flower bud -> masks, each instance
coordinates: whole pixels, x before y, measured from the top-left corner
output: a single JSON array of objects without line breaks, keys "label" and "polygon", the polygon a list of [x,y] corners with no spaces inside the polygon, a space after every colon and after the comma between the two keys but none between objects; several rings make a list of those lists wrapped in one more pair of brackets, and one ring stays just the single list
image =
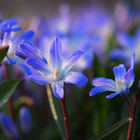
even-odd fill
[{"label": "flower bud", "polygon": [[20,126],[22,134],[26,136],[26,134],[27,136],[29,132],[31,127],[31,117],[29,109],[27,107],[23,107],[20,109],[19,116]]},{"label": "flower bud", "polygon": [[7,136],[8,137],[13,140],[19,140],[20,138],[20,136],[17,128],[14,122],[4,113],[0,113],[0,121],[1,127],[4,132]]}]

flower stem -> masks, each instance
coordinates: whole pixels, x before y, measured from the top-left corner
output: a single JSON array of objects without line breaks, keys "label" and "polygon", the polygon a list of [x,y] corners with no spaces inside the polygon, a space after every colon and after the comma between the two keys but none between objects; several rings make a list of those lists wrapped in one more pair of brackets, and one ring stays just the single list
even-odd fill
[{"label": "flower stem", "polygon": [[69,122],[67,110],[66,103],[65,93],[64,96],[62,99],[60,99],[62,109],[64,122],[66,134],[67,140],[71,140],[71,134]]},{"label": "flower stem", "polygon": [[125,98],[127,102],[129,110],[130,118],[132,118],[132,114],[133,114],[132,108],[130,100],[128,96],[125,97]]},{"label": "flower stem", "polygon": [[[14,112],[13,114],[14,110],[13,112],[12,98],[10,97],[8,101],[8,103],[9,115],[12,120],[14,120]],[[5,67],[5,79],[8,80],[10,79],[8,68],[8,66],[7,65],[3,66]]]},{"label": "flower stem", "polygon": [[138,96],[140,92],[140,90],[138,89],[135,96],[135,100],[133,110],[132,116],[130,116],[129,128],[128,129],[127,140],[132,140],[133,131],[135,118],[136,117],[136,113],[138,98]]},{"label": "flower stem", "polygon": [[70,93],[74,106],[75,111],[76,115],[75,113],[79,127],[80,133],[81,138],[80,136],[80,138],[81,140],[85,140],[85,133],[83,124],[82,119],[82,115],[81,115],[77,100],[76,99],[75,93],[73,85],[69,85],[69,90],[71,94]]}]

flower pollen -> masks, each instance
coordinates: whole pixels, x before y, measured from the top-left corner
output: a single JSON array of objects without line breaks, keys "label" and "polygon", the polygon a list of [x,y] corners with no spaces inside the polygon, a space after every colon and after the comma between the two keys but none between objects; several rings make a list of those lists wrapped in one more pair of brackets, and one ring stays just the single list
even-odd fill
[{"label": "flower pollen", "polygon": [[57,70],[55,70],[54,77],[55,80],[61,80],[62,78],[62,74]]}]

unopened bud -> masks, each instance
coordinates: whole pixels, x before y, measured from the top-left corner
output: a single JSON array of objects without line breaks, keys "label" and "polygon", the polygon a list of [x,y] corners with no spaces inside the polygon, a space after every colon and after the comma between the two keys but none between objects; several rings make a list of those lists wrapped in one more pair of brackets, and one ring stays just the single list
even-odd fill
[{"label": "unopened bud", "polygon": [[2,130],[3,130],[7,137],[8,137],[13,140],[19,140],[20,138],[20,136],[17,128],[14,122],[4,113],[0,113],[0,122]]},{"label": "unopened bud", "polygon": [[20,126],[22,134],[26,136],[27,135],[28,135],[31,128],[31,117],[29,109],[27,107],[23,107],[20,109],[19,116]]}]

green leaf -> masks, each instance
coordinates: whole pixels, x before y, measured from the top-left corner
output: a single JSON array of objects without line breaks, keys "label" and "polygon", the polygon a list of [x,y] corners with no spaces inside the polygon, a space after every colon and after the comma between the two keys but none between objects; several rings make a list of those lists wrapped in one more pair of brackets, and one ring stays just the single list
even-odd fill
[{"label": "green leaf", "polygon": [[0,108],[3,106],[12,95],[14,91],[18,85],[20,83],[24,81],[22,80],[10,80],[5,82],[4,82],[0,84]]},{"label": "green leaf", "polygon": [[58,98],[53,95],[50,84],[47,84],[46,86],[48,98],[50,106],[52,113],[52,114],[57,125],[59,130],[60,130],[60,132],[62,136],[63,140],[66,140],[66,138],[64,124],[62,111],[60,101]]},{"label": "green leaf", "polygon": [[116,46],[117,45],[116,40],[115,34],[111,34],[108,39],[108,42],[106,52],[106,57],[108,57],[108,55],[112,49],[114,49]]},{"label": "green leaf", "polygon": [[93,73],[95,77],[105,77],[105,70],[98,57],[95,53],[94,55],[93,66],[92,70],[93,68]]},{"label": "green leaf", "polygon": [[8,51],[9,47],[8,45],[4,46],[1,46],[0,49],[0,64],[2,61],[5,57]]},{"label": "green leaf", "polygon": [[125,118],[127,119],[124,119],[119,122],[108,129],[93,137],[87,140],[111,140],[123,132],[127,129],[128,129],[129,123],[129,118]]}]

